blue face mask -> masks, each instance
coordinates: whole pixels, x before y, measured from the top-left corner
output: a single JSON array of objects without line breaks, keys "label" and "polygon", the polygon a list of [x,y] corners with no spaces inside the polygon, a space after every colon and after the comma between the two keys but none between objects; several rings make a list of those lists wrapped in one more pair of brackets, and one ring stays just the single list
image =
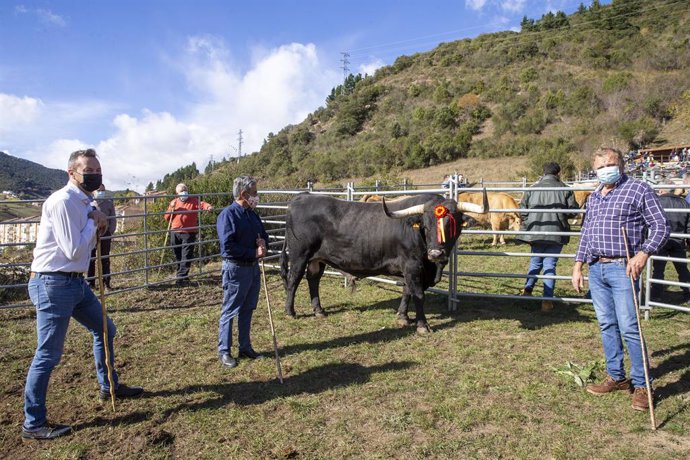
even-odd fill
[{"label": "blue face mask", "polygon": [[604,184],[613,184],[621,177],[619,165],[614,165],[601,168],[596,171],[599,181]]}]

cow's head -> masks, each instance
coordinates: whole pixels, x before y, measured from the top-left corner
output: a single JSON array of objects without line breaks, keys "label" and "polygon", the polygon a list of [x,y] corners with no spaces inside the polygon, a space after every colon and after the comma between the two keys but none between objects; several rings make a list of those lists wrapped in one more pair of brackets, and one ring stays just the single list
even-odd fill
[{"label": "cow's head", "polygon": [[516,213],[511,213],[508,217],[509,223],[509,229],[515,231],[520,231],[521,227],[521,220],[520,216]]},{"label": "cow's head", "polygon": [[412,216],[417,216],[421,217],[420,225],[422,225],[427,249],[427,256],[430,261],[443,263],[447,261],[450,253],[460,234],[464,219],[463,212],[471,212],[481,214],[487,213],[489,209],[488,197],[485,189],[483,189],[483,205],[465,202],[457,202],[452,199],[445,199],[439,196],[426,202],[393,212],[389,211],[384,200],[382,202],[384,211],[388,217],[399,219],[408,218]]}]

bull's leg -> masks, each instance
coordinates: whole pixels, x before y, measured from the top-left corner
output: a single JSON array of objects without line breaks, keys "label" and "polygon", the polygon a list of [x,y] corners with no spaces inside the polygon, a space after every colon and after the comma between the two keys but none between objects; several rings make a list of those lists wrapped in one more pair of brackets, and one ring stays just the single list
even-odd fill
[{"label": "bull's leg", "polygon": [[320,281],[325,269],[325,264],[317,261],[312,261],[308,266],[306,276],[308,283],[312,307],[316,316],[319,317],[324,317],[327,316],[320,303],[319,290]]},{"label": "bull's leg", "polygon": [[413,324],[413,321],[409,318],[408,314],[408,310],[410,298],[410,295],[405,286],[397,314],[397,321],[399,325],[404,326],[409,326]]},{"label": "bull's leg", "polygon": [[498,238],[498,236],[497,234],[493,234],[493,238],[492,241],[491,246],[496,246]]},{"label": "bull's leg", "polygon": [[432,331],[431,330],[428,325],[424,312],[424,290],[419,282],[414,280],[420,280],[420,275],[416,273],[412,275],[405,274],[405,281],[408,290],[409,288],[410,296],[414,302],[416,314],[417,332],[421,334],[425,334]]},{"label": "bull's leg", "polygon": [[294,303],[295,293],[304,274],[307,263],[306,258],[300,258],[297,260],[292,260],[290,264],[285,283],[286,293],[285,311],[288,316],[295,317]]}]

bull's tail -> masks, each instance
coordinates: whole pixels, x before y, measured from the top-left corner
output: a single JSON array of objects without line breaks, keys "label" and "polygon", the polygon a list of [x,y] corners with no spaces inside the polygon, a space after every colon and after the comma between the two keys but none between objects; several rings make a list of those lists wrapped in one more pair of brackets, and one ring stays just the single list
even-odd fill
[{"label": "bull's tail", "polygon": [[288,275],[289,263],[287,254],[286,250],[287,246],[287,230],[286,233],[281,252],[280,263],[280,275],[283,281],[284,287],[287,291],[287,279]]}]

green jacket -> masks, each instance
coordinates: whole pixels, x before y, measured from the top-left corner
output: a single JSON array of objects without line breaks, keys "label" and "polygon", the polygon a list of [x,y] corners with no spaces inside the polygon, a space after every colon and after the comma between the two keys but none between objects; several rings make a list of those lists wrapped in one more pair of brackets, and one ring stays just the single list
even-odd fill
[{"label": "green jacket", "polygon": [[[548,191],[530,190],[524,193],[520,205],[520,209],[578,209],[579,207],[575,199],[573,189],[569,188],[554,175],[546,175],[530,188],[534,189],[550,187],[564,187],[562,191],[558,190]],[[520,229],[530,231],[569,232],[570,228],[569,220],[577,214],[555,213],[521,213],[522,224]],[[524,234],[518,236],[518,239],[530,243],[540,243],[566,245],[569,241],[570,237],[566,235],[540,235]]]}]

